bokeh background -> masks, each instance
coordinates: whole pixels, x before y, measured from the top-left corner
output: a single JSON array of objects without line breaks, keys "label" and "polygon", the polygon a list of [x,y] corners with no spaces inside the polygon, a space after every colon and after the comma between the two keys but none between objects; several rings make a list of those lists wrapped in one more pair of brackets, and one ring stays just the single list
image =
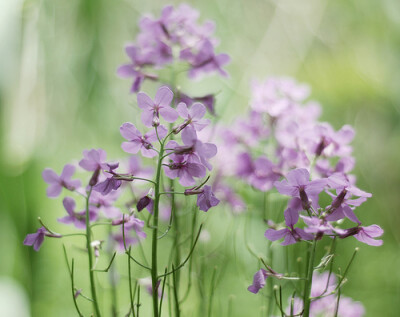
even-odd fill
[{"label": "bokeh background", "polygon": [[[46,166],[59,171],[65,163],[79,159],[83,149],[103,147],[114,158],[121,156],[119,127],[122,122],[136,120],[135,97],[128,94],[130,82],[116,77],[116,68],[127,60],[122,47],[135,38],[139,16],[144,13],[158,15],[166,1],[52,0],[1,0],[0,5],[0,146],[1,151],[0,174],[0,316],[74,316],[74,310],[70,296],[70,287],[59,241],[47,241],[39,254],[21,244],[25,235],[36,230],[39,215],[55,228],[60,228],[55,219],[63,213],[60,201],[46,199],[41,173]],[[353,143],[359,187],[373,193],[373,198],[361,207],[359,216],[364,223],[379,223],[385,230],[383,247],[377,248],[361,245],[354,239],[341,244],[338,262],[346,263],[354,248],[359,245],[360,251],[343,291],[348,296],[363,303],[369,316],[397,316],[400,309],[400,105],[400,6],[399,0],[363,1],[331,0],[280,0],[272,1],[250,0],[242,1],[210,0],[204,1],[185,1],[201,11],[201,20],[211,19],[217,22],[217,35],[221,40],[218,51],[230,53],[232,61],[228,67],[231,77],[226,80],[213,78],[190,85],[196,91],[219,91],[217,109],[221,121],[228,123],[248,110],[250,79],[279,75],[292,76],[312,86],[312,98],[318,100],[323,108],[322,119],[333,124],[336,130],[345,124],[353,124],[357,133]],[[214,293],[215,316],[226,315],[227,302],[232,302],[234,316],[259,315],[263,299],[247,292],[246,287],[251,282],[252,274],[237,275],[228,269]],[[209,213],[211,237],[230,228],[231,219],[224,210],[216,209]],[[238,262],[238,267],[251,267],[250,272],[256,271],[256,262],[242,249],[239,257],[227,248],[223,258],[232,267]],[[260,224],[252,237],[262,249],[264,225]],[[176,5],[182,1],[168,1]]]}]

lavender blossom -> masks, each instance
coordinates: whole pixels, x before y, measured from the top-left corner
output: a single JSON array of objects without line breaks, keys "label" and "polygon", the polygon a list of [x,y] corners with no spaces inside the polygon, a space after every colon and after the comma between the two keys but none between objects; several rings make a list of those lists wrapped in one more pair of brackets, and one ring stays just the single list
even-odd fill
[{"label": "lavender blossom", "polygon": [[47,197],[54,198],[59,196],[61,192],[63,187],[71,191],[72,191],[80,187],[81,183],[79,180],[70,180],[75,171],[75,166],[68,164],[66,164],[63,169],[63,170],[59,177],[52,169],[47,168],[43,171],[42,176],[44,180],[49,186],[47,189]]},{"label": "lavender blossom", "polygon": [[[74,199],[73,199],[69,197],[65,197],[63,201],[63,205],[68,214],[68,215],[62,218],[59,218],[58,221],[65,224],[74,224],[75,228],[82,229],[86,228],[86,212],[85,210],[80,212],[75,212],[76,203],[75,203]],[[89,206],[89,221],[92,222],[96,220],[98,215],[93,206]]]},{"label": "lavender blossom", "polygon": [[304,209],[309,209],[311,205],[309,201],[310,197],[312,201],[312,204],[316,205],[318,201],[318,195],[324,188],[327,182],[326,180],[322,179],[311,181],[309,180],[310,176],[308,170],[302,168],[290,171],[286,176],[287,180],[283,180],[279,182],[275,182],[274,184],[278,191],[282,194],[300,198],[302,202]]},{"label": "lavender blossom", "polygon": [[199,103],[194,103],[189,110],[186,104],[181,102],[177,106],[177,111],[180,117],[184,119],[185,119],[184,126],[185,127],[190,125],[194,130],[199,131],[200,131],[210,123],[211,122],[207,119],[203,119],[204,116],[206,112],[206,108],[203,104]]},{"label": "lavender blossom", "polygon": [[383,241],[378,239],[379,240],[373,239],[379,237],[383,234],[383,230],[380,226],[376,225],[371,225],[366,227],[359,226],[348,229],[346,229],[344,234],[339,235],[341,239],[342,238],[345,238],[349,236],[353,236],[358,240],[363,243],[373,246],[381,246],[383,243]]},{"label": "lavender blossom", "polygon": [[137,102],[139,107],[143,110],[141,118],[143,123],[148,127],[155,126],[159,126],[159,117],[160,115],[168,122],[172,123],[176,121],[178,117],[176,110],[171,107],[171,103],[173,98],[173,93],[168,87],[164,86],[159,88],[156,94],[154,101],[146,94],[142,92],[138,93],[137,98]]},{"label": "lavender blossom", "polygon": [[209,40],[205,40],[202,45],[199,49],[197,53],[195,53],[189,48],[182,50],[180,54],[180,58],[188,62],[192,66],[188,74],[190,78],[196,78],[200,73],[204,73],[217,71],[221,76],[227,77],[228,74],[222,67],[230,62],[230,57],[226,54],[221,54],[215,55],[214,48],[213,44]]},{"label": "lavender blossom", "polygon": [[179,178],[179,182],[182,186],[187,187],[195,185],[194,177],[200,178],[205,177],[206,173],[206,168],[202,164],[196,163],[192,163],[187,161],[184,155],[179,155],[173,154],[169,156],[172,161],[170,164],[164,165],[164,171],[166,176],[172,179]]},{"label": "lavender blossom", "polygon": [[44,236],[59,238],[62,236],[48,232],[46,228],[42,226],[38,229],[36,233],[28,234],[25,239],[23,243],[25,245],[29,246],[33,246],[33,247],[35,251],[39,251],[39,250],[41,246],[44,241]]},{"label": "lavender blossom", "polygon": [[288,207],[284,213],[286,226],[289,227],[280,230],[270,229],[267,230],[264,235],[268,240],[273,241],[280,240],[278,239],[285,238],[281,245],[290,245],[302,240],[313,240],[314,236],[311,234],[306,232],[300,228],[294,228],[294,225],[298,222],[299,216],[298,212]]},{"label": "lavender blossom", "polygon": [[197,200],[197,205],[199,209],[206,212],[211,208],[218,205],[220,201],[218,198],[217,199],[212,191],[212,190],[211,186],[205,185],[203,188],[202,192],[198,195]]},{"label": "lavender blossom", "polygon": [[128,153],[135,154],[140,150],[142,155],[149,158],[156,157],[157,153],[154,149],[152,143],[158,140],[157,133],[160,139],[164,138],[167,134],[167,129],[163,125],[157,126],[157,132],[154,129],[142,136],[141,132],[131,123],[124,123],[120,128],[120,134],[129,142],[123,142],[121,147],[124,151]]}]

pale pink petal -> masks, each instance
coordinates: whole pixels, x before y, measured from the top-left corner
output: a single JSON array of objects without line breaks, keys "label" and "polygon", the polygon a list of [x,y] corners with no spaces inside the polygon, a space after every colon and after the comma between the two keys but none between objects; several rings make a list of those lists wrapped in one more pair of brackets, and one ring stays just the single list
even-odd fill
[{"label": "pale pink petal", "polygon": [[307,170],[303,168],[299,168],[289,172],[286,177],[288,181],[291,185],[297,185],[295,186],[301,185],[305,185],[309,182],[309,178],[310,176],[308,170]]},{"label": "pale pink petal", "polygon": [[67,212],[70,216],[74,216],[74,212],[76,204],[75,203],[74,199],[73,199],[69,197],[65,197],[63,200],[63,205]]},{"label": "pale pink petal", "polygon": [[152,99],[146,94],[142,92],[139,92],[137,95],[137,101],[139,108],[143,109],[144,110],[153,110],[154,108],[154,103]]},{"label": "pale pink petal", "polygon": [[139,153],[138,152],[142,146],[142,143],[139,141],[133,141],[129,142],[123,142],[121,146],[121,147],[125,152],[133,154]]},{"label": "pale pink petal", "polygon": [[152,127],[153,120],[154,114],[153,110],[149,109],[144,109],[141,115],[141,119],[143,124],[148,127]]},{"label": "pale pink petal", "polygon": [[189,112],[187,106],[184,102],[180,102],[177,106],[176,109],[180,117],[184,119],[187,119],[189,115]]},{"label": "pale pink petal", "polygon": [[42,172],[42,176],[45,182],[49,184],[58,183],[59,181],[59,176],[51,169],[47,168]]},{"label": "pale pink petal", "polygon": [[162,87],[160,87],[157,92],[155,98],[155,104],[160,106],[161,107],[169,107],[173,99],[173,93],[168,87],[164,86]]},{"label": "pale pink petal", "polygon": [[74,166],[70,164],[66,164],[64,167],[62,172],[60,176],[61,179],[64,180],[70,179],[73,175],[75,171],[75,166]]},{"label": "pale pink petal", "polygon": [[129,122],[125,123],[120,127],[120,132],[122,136],[123,137],[128,140],[130,141],[133,140],[140,139],[142,135],[138,129],[131,123],[127,123]]},{"label": "pale pink petal", "polygon": [[58,197],[60,194],[62,190],[62,186],[59,184],[53,184],[49,186],[46,191],[48,197],[53,198]]},{"label": "pale pink petal", "polygon": [[134,69],[132,64],[121,65],[117,70],[117,75],[121,77],[122,78],[127,78],[135,76],[137,73]]},{"label": "pale pink petal", "polygon": [[194,103],[191,107],[189,111],[189,113],[192,119],[202,119],[206,112],[206,108],[203,104],[199,103]]},{"label": "pale pink petal", "polygon": [[176,110],[168,106],[166,106],[159,109],[159,112],[163,119],[168,122],[171,123],[175,122],[178,118],[178,114]]},{"label": "pale pink petal", "polygon": [[282,238],[289,233],[289,230],[287,229],[276,230],[272,229],[267,229],[264,235],[267,239],[271,241],[275,241],[280,239]]}]

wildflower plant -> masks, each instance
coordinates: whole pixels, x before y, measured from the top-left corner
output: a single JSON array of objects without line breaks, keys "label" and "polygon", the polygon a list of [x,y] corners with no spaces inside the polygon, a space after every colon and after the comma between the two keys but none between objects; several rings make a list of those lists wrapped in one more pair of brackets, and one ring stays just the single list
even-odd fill
[{"label": "wildflower plant", "polygon": [[[108,314],[101,309],[95,275],[110,269],[118,251],[123,251],[128,259],[128,276],[130,305],[128,315],[139,316],[140,300],[140,288],[144,287],[151,294],[153,315],[160,316],[167,278],[173,275],[173,281],[168,282],[169,287],[173,285],[175,297],[175,309],[179,315],[178,280],[179,272],[193,255],[202,227],[193,221],[189,251],[186,257],[181,257],[182,241],[178,227],[178,205],[182,206],[177,196],[188,196],[189,204],[184,207],[194,211],[193,220],[197,209],[189,206],[194,205],[205,212],[219,203],[210,186],[206,185],[212,166],[209,161],[218,152],[215,144],[199,141],[197,132],[209,125],[211,120],[206,119],[207,109],[213,114],[215,100],[213,95],[190,97],[179,90],[174,80],[164,81],[156,74],[169,66],[173,78],[176,71],[173,64],[177,61],[186,64],[186,71],[189,79],[213,72],[226,76],[223,66],[229,61],[228,55],[214,53],[217,41],[213,36],[214,26],[213,22],[197,23],[199,13],[185,4],[176,8],[169,6],[164,8],[159,19],[145,17],[139,22],[140,30],[135,43],[127,46],[125,50],[131,62],[118,68],[117,73],[122,77],[133,77],[131,92],[136,93],[138,110],[144,130],[127,121],[120,126],[120,133],[123,139],[121,149],[131,156],[126,160],[109,161],[105,149],[86,149],[78,165],[85,173],[85,182],[74,178],[78,166],[67,164],[60,175],[50,169],[44,169],[42,177],[48,185],[47,194],[48,198],[58,198],[63,191],[68,195],[62,201],[65,211],[59,222],[78,229],[79,233],[58,234],[53,231],[40,219],[41,226],[36,233],[28,234],[24,242],[38,252],[45,238],[65,238],[71,236],[81,236],[85,238],[90,286],[82,290],[75,287],[74,270],[74,259],[71,263],[64,248],[71,279],[73,299],[78,315],[83,316],[78,300],[82,295],[92,303],[92,315],[99,317]],[[170,235],[175,235],[171,252],[176,254],[174,261],[163,259],[165,266],[160,271],[159,244]],[[98,258],[104,254],[102,247],[106,240],[115,250],[106,269],[97,269]],[[146,258],[145,251],[140,259],[133,254],[145,239],[151,239],[150,259]],[[157,91],[153,97],[140,90],[143,82],[148,80],[157,84]],[[131,277],[131,265],[136,265],[148,272],[147,278]],[[98,226],[109,226],[108,236],[99,238],[92,229]],[[140,156],[151,161],[154,167],[143,166]],[[165,217],[162,212],[169,214],[166,229],[159,221]],[[129,212],[120,209],[122,199]],[[84,201],[84,208],[78,208],[79,200]],[[131,193],[131,198],[127,200],[125,192]],[[196,201],[190,196],[197,196]]]},{"label": "wildflower plant", "polygon": [[[48,168],[41,175],[48,185],[47,197],[56,198],[65,193],[62,203],[64,210],[57,221],[78,230],[70,233],[56,233],[39,218],[40,226],[36,233],[27,234],[24,243],[38,251],[46,238],[84,237],[90,285],[75,287],[75,259],[70,260],[65,246],[64,251],[71,280],[72,299],[79,317],[83,315],[79,298],[90,300],[92,315],[98,317],[108,315],[100,304],[97,274],[109,272],[121,251],[126,258],[129,301],[123,308],[112,307],[113,314],[126,308],[125,316],[139,316],[141,288],[152,297],[152,316],[161,316],[168,289],[169,308],[174,307],[175,316],[179,316],[182,304],[188,297],[191,285],[190,272],[197,243],[201,238],[203,225],[197,222],[198,209],[206,213],[222,201],[235,214],[250,218],[257,213],[265,228],[264,237],[260,235],[269,250],[261,257],[249,245],[245,231],[245,242],[249,252],[257,257],[258,270],[245,273],[254,278],[247,291],[255,294],[264,292],[268,299],[267,316],[350,316],[361,316],[365,313],[362,304],[342,295],[341,291],[358,248],[343,271],[334,267],[336,245],[340,240],[352,237],[365,244],[379,247],[383,242],[379,238],[384,232],[378,225],[363,225],[357,209],[372,195],[358,188],[352,170],[355,164],[351,144],[355,131],[347,124],[337,131],[328,123],[318,121],[321,110],[316,102],[308,101],[309,87],[289,78],[271,78],[263,82],[253,82],[249,115],[226,128],[221,124],[212,124],[209,118],[215,115],[215,93],[195,97],[181,90],[176,81],[178,72],[190,80],[212,73],[226,77],[225,65],[229,62],[229,55],[216,52],[218,41],[213,35],[215,27],[213,22],[199,23],[199,12],[184,4],[177,7],[168,6],[163,9],[159,18],[143,17],[139,23],[140,30],[134,43],[126,46],[125,50],[129,61],[117,69],[118,76],[132,80],[131,91],[136,97],[137,112],[142,124],[124,122],[120,128],[122,150],[129,156],[125,159],[109,160],[104,149],[86,149],[78,164],[66,164],[60,174]],[[273,253],[279,242],[283,249],[294,244],[306,265],[300,265],[286,253],[286,260],[296,271],[275,266]],[[267,208],[271,193],[285,202],[283,210],[272,211]],[[263,202],[261,209],[254,206],[243,193],[251,187]],[[110,261],[104,270],[97,267],[99,258],[105,255],[104,244],[111,246]],[[182,299],[180,272],[189,263],[189,281]],[[316,250],[329,241],[330,246],[318,265]],[[154,84],[156,91],[153,95],[141,90],[145,82]],[[160,249],[171,245],[170,258],[160,258]],[[211,281],[211,293],[208,308],[210,317],[215,278],[215,269]],[[109,229],[104,237],[92,229],[100,225]],[[133,266],[140,268],[145,273],[132,276]],[[278,286],[273,285],[272,279],[291,283]],[[191,217],[183,224],[182,212]],[[144,251],[142,243],[147,241],[150,248]],[[184,244],[188,245],[187,254],[182,256]],[[172,245],[167,243],[165,238],[171,238]],[[241,190],[233,185],[240,182]]]},{"label": "wildflower plant", "polygon": [[[282,303],[282,289],[274,289],[271,281],[267,294],[269,298],[267,316],[272,315],[276,306],[282,316],[346,316],[344,305],[351,303],[350,299],[344,300],[344,304],[340,304],[340,293],[350,266],[359,248],[357,248],[344,272],[338,272],[339,282],[331,289],[330,285],[335,279],[336,274],[332,271],[335,255],[335,245],[340,240],[352,237],[363,243],[373,246],[380,246],[384,242],[378,239],[384,232],[378,225],[363,225],[356,213],[356,209],[373,195],[355,187],[356,177],[350,174],[355,164],[350,143],[354,136],[354,131],[348,124],[336,132],[329,123],[318,122],[321,107],[315,102],[307,101],[310,89],[305,85],[288,78],[271,78],[263,82],[257,82],[253,84],[251,108],[247,118],[238,120],[229,128],[220,127],[218,135],[219,153],[217,159],[220,177],[215,181],[213,188],[233,210],[244,211],[246,203],[229,184],[232,177],[239,178],[261,194],[264,200],[262,215],[267,227],[264,237],[271,242],[278,240],[283,247],[295,244],[306,244],[309,251],[300,258],[306,258],[306,265],[303,272],[277,272],[273,266],[273,245],[269,243],[267,257],[258,258],[257,253],[247,244],[249,251],[257,257],[262,266],[254,275],[252,284],[248,287],[249,291],[256,294],[265,287],[267,279],[288,280],[304,284],[299,298],[299,286],[295,287],[289,307],[286,311]],[[281,195],[288,197],[286,208],[276,217],[267,207],[268,194],[275,189]],[[327,278],[323,289],[317,297],[313,290],[314,280],[319,278],[318,272],[328,268],[330,273],[323,273]],[[327,253],[321,260],[320,265],[316,265],[316,249],[323,239],[331,240]],[[336,295],[335,304],[325,309],[325,298],[332,300]],[[354,310],[353,316],[362,316],[365,310],[361,307]]]}]

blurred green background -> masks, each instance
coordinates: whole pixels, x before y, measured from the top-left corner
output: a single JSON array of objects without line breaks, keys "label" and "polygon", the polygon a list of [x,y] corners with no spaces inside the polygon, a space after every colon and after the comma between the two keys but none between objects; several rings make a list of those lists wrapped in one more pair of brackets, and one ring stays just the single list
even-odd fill
[{"label": "blurred green background", "polygon": [[[41,174],[44,167],[53,167],[58,173],[64,164],[79,159],[83,149],[103,147],[112,159],[121,156],[119,129],[120,123],[136,120],[135,97],[128,94],[130,82],[116,77],[116,68],[127,60],[123,50],[125,44],[134,40],[140,15],[147,12],[158,15],[166,1],[52,0],[1,0],[0,5],[0,117],[1,138],[0,193],[0,305],[4,316],[74,316],[74,310],[60,241],[46,241],[40,253],[22,245],[25,234],[36,231],[39,214],[55,229],[62,228],[55,220],[63,211],[59,200],[47,200]],[[250,0],[208,0],[204,1],[186,1],[201,12],[201,20],[212,19],[217,23],[217,35],[221,40],[218,51],[230,53],[232,61],[228,67],[231,77],[227,80],[213,78],[190,85],[190,90],[200,92],[219,91],[217,109],[223,122],[229,122],[248,110],[250,79],[278,75],[292,76],[312,86],[312,98],[320,102],[323,108],[322,120],[332,123],[337,130],[344,124],[354,125],[357,133],[353,143],[359,187],[374,194],[372,198],[360,208],[360,219],[367,224],[377,223],[385,229],[384,246],[377,248],[361,245],[352,238],[340,245],[339,261],[346,263],[356,245],[361,249],[343,293],[364,303],[368,316],[399,316],[400,306],[400,95],[400,4],[399,0],[363,1],[333,0],[280,0],[272,1]],[[251,283],[252,273],[241,274],[228,270],[221,278],[214,298],[215,316],[226,314],[228,302],[232,301],[234,316],[258,315],[263,299],[247,292],[246,287]],[[224,240],[218,233],[232,228],[232,217],[220,208],[207,213],[211,239]],[[222,256],[229,267],[247,267],[249,272],[255,272],[257,265],[244,248],[238,257],[229,247]],[[257,239],[262,250],[264,225],[260,224],[254,228],[251,240]],[[169,1],[175,5],[181,1]]]}]

